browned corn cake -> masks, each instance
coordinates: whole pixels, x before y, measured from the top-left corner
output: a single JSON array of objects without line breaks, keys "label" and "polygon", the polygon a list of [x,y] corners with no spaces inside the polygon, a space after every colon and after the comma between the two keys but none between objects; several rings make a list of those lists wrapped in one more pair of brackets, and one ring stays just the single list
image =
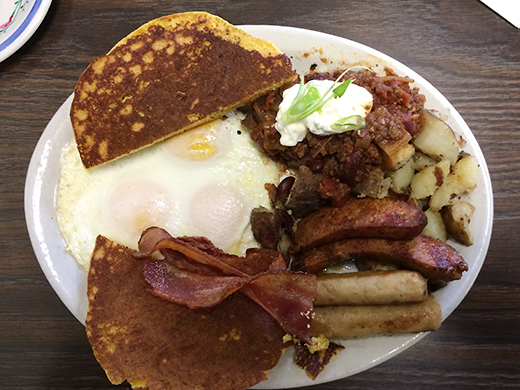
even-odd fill
[{"label": "browned corn cake", "polygon": [[266,311],[249,299],[237,293],[230,296],[220,304],[208,309],[190,309],[186,306],[169,302],[151,294],[141,272],[144,259],[138,260],[132,256],[133,251],[98,235],[88,277],[88,294],[89,304],[86,325],[87,335],[95,355],[112,383],[122,383],[125,379],[135,387],[145,387],[156,390],[177,389],[204,389],[235,390],[247,388],[267,378],[267,371],[276,365],[285,350],[283,339],[285,333]]},{"label": "browned corn cake", "polygon": [[216,16],[202,12],[194,12],[166,16],[147,23],[122,40],[106,55],[102,55],[92,62],[81,76],[77,84],[71,110],[71,116],[76,142],[84,165],[87,169],[123,156],[191,128],[219,117],[294,79],[296,75],[287,56],[270,43],[253,37]]}]

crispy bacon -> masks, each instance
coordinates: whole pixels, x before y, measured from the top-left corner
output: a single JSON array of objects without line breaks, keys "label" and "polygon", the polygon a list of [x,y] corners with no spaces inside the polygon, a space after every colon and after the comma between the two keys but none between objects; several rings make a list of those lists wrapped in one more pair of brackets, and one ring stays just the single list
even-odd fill
[{"label": "crispy bacon", "polygon": [[135,254],[135,258],[144,258],[159,249],[164,258],[148,261],[143,268],[144,278],[151,288],[151,293],[165,300],[186,305],[191,308],[211,307],[219,303],[232,293],[238,291],[257,303],[275,319],[286,332],[297,337],[305,343],[314,344],[308,335],[316,289],[316,279],[314,275],[299,272],[287,271],[283,257],[278,251],[266,249],[249,249],[244,257],[227,254],[214,246],[210,241],[202,237],[188,237],[174,238],[162,228],[152,227],[143,232],[139,244],[139,252]]},{"label": "crispy bacon", "polygon": [[246,278],[238,276],[227,276],[213,275],[188,271],[177,267],[165,259],[157,259],[148,262],[144,265],[143,272],[145,280],[151,287],[152,294],[174,303],[183,304],[193,309],[211,307],[219,304],[222,300],[248,283],[253,278]]},{"label": "crispy bacon", "polygon": [[313,274],[298,273],[294,273],[286,271],[279,271],[264,274],[259,276],[242,288],[240,291],[245,295],[254,301],[267,311],[282,327],[288,334],[295,335],[301,340],[309,344],[315,344],[308,336],[308,325],[312,315],[313,301],[316,294],[316,278]]},{"label": "crispy bacon", "polygon": [[163,250],[168,249],[177,251],[194,261],[203,264],[214,267],[230,274],[245,277],[249,275],[233,265],[233,258],[238,256],[229,255],[217,248],[213,246],[209,240],[203,237],[194,237],[174,238],[168,232],[163,229],[155,227],[151,227],[144,232],[141,237],[138,244],[139,248],[139,252],[135,257],[143,257],[151,255],[154,251],[161,250],[164,256]]}]

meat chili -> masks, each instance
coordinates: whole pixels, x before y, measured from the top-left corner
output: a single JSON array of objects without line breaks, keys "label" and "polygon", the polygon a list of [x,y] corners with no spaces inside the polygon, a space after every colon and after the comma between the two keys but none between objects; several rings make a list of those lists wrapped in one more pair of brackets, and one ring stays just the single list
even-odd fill
[{"label": "meat chili", "polygon": [[[383,150],[379,147],[386,143],[391,143],[405,136],[410,137],[417,133],[420,126],[425,97],[409,85],[414,81],[405,77],[400,77],[390,69],[385,69],[385,77],[364,69],[356,71],[350,71],[343,76],[343,81],[352,78],[354,83],[367,89],[373,95],[373,108],[366,118],[366,126],[358,131],[349,131],[339,134],[318,136],[308,132],[304,140],[293,146],[284,146],[279,143],[280,136],[275,127],[278,106],[282,100],[283,89],[278,89],[259,99],[248,109],[244,123],[251,131],[251,137],[265,154],[294,168],[306,166],[313,172],[323,175],[325,189],[320,190],[321,195],[336,202],[350,192],[355,196],[362,195],[377,197],[373,190],[373,183],[380,183],[386,169]],[[311,70],[310,74],[305,77],[305,81],[316,80],[335,80],[341,74],[341,70],[325,73],[318,73]],[[336,187],[340,192],[340,196],[334,191]]]}]

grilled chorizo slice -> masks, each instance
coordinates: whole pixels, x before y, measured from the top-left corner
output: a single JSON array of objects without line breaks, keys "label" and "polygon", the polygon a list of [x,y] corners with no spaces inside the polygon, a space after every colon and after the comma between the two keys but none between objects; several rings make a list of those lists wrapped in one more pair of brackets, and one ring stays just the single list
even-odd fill
[{"label": "grilled chorizo slice", "polygon": [[439,240],[424,235],[420,235],[408,240],[394,240],[371,238],[346,239],[310,250],[295,258],[291,267],[305,272],[316,273],[333,264],[346,259],[377,259],[395,263],[408,269],[420,272],[427,279],[450,281],[460,279],[462,275],[468,268],[467,264],[462,257],[453,247]]},{"label": "grilled chorizo slice", "polygon": [[370,237],[394,239],[408,239],[419,235],[426,225],[427,219],[422,210],[416,206],[406,202],[390,198],[378,199],[365,199],[354,199],[347,202],[341,207],[336,208],[332,207],[322,208],[297,222],[294,240],[291,252],[295,254],[316,247],[348,238]]}]

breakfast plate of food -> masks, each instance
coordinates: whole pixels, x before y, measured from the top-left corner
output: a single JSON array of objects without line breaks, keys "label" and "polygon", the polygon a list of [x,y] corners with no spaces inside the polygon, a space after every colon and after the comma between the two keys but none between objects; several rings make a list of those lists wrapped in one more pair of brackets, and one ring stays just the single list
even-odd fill
[{"label": "breakfast plate of food", "polygon": [[51,286],[74,316],[84,325],[95,355],[112,383],[127,381],[135,388],[194,388],[291,388],[336,380],[364,371],[402,352],[433,331],[442,331],[441,322],[457,308],[472,286],[484,262],[490,240],[493,216],[492,188],[485,159],[472,132],[450,102],[420,75],[387,55],[347,39],[309,30],[279,26],[233,26],[219,18],[202,12],[172,15],[149,22],[116,44],[110,52],[95,59],[80,78],[73,94],[63,103],[46,128],[33,153],[26,180],[25,207],[28,230],[37,259]]}]

